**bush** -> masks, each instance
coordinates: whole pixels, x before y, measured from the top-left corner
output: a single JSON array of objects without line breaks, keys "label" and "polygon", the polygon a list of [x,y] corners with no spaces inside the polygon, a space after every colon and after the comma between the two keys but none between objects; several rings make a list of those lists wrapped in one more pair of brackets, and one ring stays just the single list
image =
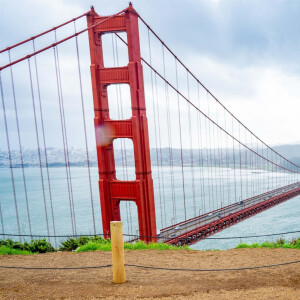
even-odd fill
[{"label": "bush", "polygon": [[[25,249],[23,250],[27,250],[30,251],[34,253],[41,253],[54,252],[55,250],[53,246],[45,239],[42,239],[38,240],[32,240],[31,243],[24,242]],[[26,243],[26,247],[25,245]]]},{"label": "bush", "polygon": [[15,242],[10,239],[6,239],[8,240],[0,240],[0,247],[5,247],[8,249],[12,249],[16,250],[25,251],[33,253],[42,253],[51,252],[55,251],[55,250],[51,244],[45,239],[35,240],[31,240],[31,242],[30,243],[25,241],[24,243],[19,242]]},{"label": "bush", "polygon": [[62,246],[58,249],[65,251],[71,251],[88,244],[88,243],[93,242],[91,243],[106,244],[110,244],[110,240],[109,239],[105,239],[99,236],[94,236],[90,237],[86,236],[82,236],[78,238],[69,238],[65,241],[61,242]]},{"label": "bush", "polygon": [[79,246],[80,245],[78,239],[72,238],[70,238],[65,241],[60,243],[63,245],[58,249],[63,250],[69,251],[76,250]]}]

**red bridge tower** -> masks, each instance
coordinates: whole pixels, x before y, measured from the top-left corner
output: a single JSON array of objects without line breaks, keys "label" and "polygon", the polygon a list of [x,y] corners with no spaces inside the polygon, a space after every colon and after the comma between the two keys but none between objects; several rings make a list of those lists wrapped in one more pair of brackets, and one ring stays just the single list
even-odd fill
[{"label": "red bridge tower", "polygon": [[[91,62],[91,74],[95,117],[94,121],[96,132],[97,151],[99,175],[99,184],[103,229],[104,233],[110,233],[110,221],[117,221],[121,219],[120,212],[120,201],[134,201],[137,205],[140,236],[157,236],[153,184],[151,170],[148,128],[146,113],[143,76],[143,72],[141,62],[138,23],[138,17],[131,4],[123,14],[111,17],[102,17],[96,14],[93,9],[87,17],[88,27],[100,23],[89,30],[89,39]],[[126,67],[104,68],[102,37],[105,33],[126,32],[127,36],[129,62]],[[116,179],[116,175],[113,144],[113,140],[119,138],[129,138],[133,140],[136,181],[121,181]],[[110,120],[107,90],[109,84],[129,84],[131,97],[132,117],[127,120]],[[104,132],[109,144],[103,145],[97,128],[110,128]],[[156,239],[146,238],[141,238],[146,241],[153,241]]]}]

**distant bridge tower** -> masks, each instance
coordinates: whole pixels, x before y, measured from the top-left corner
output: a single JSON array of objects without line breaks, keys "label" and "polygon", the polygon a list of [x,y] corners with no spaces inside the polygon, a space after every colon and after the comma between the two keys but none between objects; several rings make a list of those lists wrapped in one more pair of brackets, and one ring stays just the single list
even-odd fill
[{"label": "distant bridge tower", "polygon": [[[138,22],[138,17],[131,3],[125,13],[113,17],[89,30],[89,39],[91,62],[91,74],[95,117],[94,121],[96,132],[97,151],[99,175],[99,184],[103,229],[104,233],[110,233],[110,221],[116,221],[121,219],[120,212],[120,201],[134,201],[137,205],[140,236],[157,236],[153,184],[151,169],[148,128],[146,113],[143,76],[141,61]],[[116,32],[126,32],[127,36],[129,63],[125,67],[105,68],[104,64],[102,44],[102,36],[106,33],[113,33]],[[118,138],[129,138],[133,140],[136,181],[121,181],[116,179],[116,174],[113,145],[112,141]],[[110,120],[109,111],[107,89],[109,84],[129,84],[131,97],[132,117],[127,120]],[[87,17],[88,27],[96,24],[107,18],[99,16],[92,10]],[[110,128],[103,131],[108,139],[108,144],[103,144],[97,128]],[[146,241],[154,240],[149,238],[142,238]]]}]

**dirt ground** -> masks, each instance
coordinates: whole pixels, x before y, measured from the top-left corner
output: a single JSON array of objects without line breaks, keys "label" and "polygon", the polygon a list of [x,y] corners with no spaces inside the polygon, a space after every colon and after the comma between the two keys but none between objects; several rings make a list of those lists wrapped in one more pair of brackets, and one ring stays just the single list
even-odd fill
[{"label": "dirt ground", "polygon": [[[64,270],[30,270],[0,269],[0,299],[97,299],[102,298],[113,299],[135,298],[188,299],[300,299],[300,263],[265,269],[234,271],[210,272],[194,272],[155,270],[126,267],[127,283],[118,285],[112,283],[112,269]],[[125,255],[126,263],[160,267],[213,269],[218,268],[234,268],[267,265],[300,260],[300,251],[291,249],[235,249],[223,251],[208,251],[170,250],[166,251],[150,250],[126,251]],[[70,267],[91,266],[111,264],[111,252],[98,252],[76,253],[63,252],[25,256],[0,256],[0,266],[56,267]]]}]

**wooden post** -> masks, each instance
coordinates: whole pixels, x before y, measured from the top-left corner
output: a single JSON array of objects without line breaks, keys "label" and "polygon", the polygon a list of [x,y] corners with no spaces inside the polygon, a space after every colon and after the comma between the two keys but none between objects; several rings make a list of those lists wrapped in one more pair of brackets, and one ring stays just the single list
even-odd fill
[{"label": "wooden post", "polygon": [[112,255],[113,277],[113,282],[116,283],[125,283],[126,281],[125,269],[124,252],[123,231],[123,223],[120,221],[111,221],[110,224],[111,235]]}]

